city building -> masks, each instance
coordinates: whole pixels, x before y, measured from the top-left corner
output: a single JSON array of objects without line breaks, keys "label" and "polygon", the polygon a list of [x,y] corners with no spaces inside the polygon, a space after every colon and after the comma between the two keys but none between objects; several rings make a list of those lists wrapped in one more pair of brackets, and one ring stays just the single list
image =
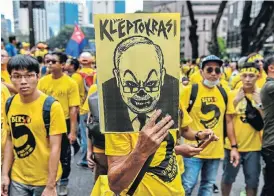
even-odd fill
[{"label": "city building", "polygon": [[[20,1],[13,1],[13,6],[14,26],[14,31],[19,41],[28,41],[29,31],[29,15],[28,8],[20,8]],[[35,41],[36,43],[40,41],[46,41],[49,37],[49,32],[47,26],[47,14],[45,9],[35,9],[37,8],[33,9],[33,25],[34,29]]]},{"label": "city building", "polygon": [[86,1],[87,13],[87,20],[88,24],[93,24],[94,22],[94,14],[102,14],[121,13],[125,13],[125,0],[106,1],[98,1],[92,0],[90,1]]},{"label": "city building", "polygon": [[[241,29],[240,25],[242,18],[245,1],[237,1],[233,0],[235,1],[228,1],[227,7],[228,9],[228,21],[227,42],[227,52],[230,58],[234,60],[236,60],[240,57],[241,53]],[[251,16],[251,21],[252,23],[254,19],[258,14],[261,8],[263,1],[253,1],[252,4],[250,16]],[[266,40],[266,42],[264,45],[264,51],[270,50],[274,51],[274,33],[273,31],[273,36]]]},{"label": "city building", "polygon": [[79,24],[78,8],[78,4],[77,3],[69,2],[70,3],[61,2],[60,5],[60,26],[61,28],[66,25],[72,25]]},{"label": "city building", "polygon": [[60,30],[60,3],[55,1],[46,1],[45,3],[47,15],[47,23],[49,31],[49,38],[54,37],[52,36],[57,35]]},{"label": "city building", "polygon": [[47,14],[45,9],[33,9],[33,22],[35,34],[35,39],[36,43],[42,41],[47,41],[49,37],[49,29],[47,27]]},{"label": "city building", "polygon": [[[174,13],[181,13],[181,27],[180,48],[181,56],[185,58],[191,58],[192,56],[191,44],[189,38],[190,33],[188,28],[191,24],[190,20],[187,6],[185,1],[176,0],[174,1],[144,1],[144,5],[143,10],[145,12],[151,12]],[[198,44],[199,44],[198,48],[199,56],[204,55],[208,55],[209,53],[208,48],[208,44],[211,40],[211,34],[212,24],[215,20],[218,9],[221,1],[191,1],[195,20],[197,20],[197,26]],[[219,37],[225,40],[227,39],[227,25],[228,21],[227,16],[227,10],[225,9],[222,17],[219,24],[217,33],[218,37]]]},{"label": "city building", "polygon": [[4,15],[2,13],[1,16],[1,37],[5,39],[6,42],[8,37],[9,36],[7,24],[7,21]]},{"label": "city building", "polygon": [[10,35],[12,32],[12,24],[10,19],[6,19],[7,25],[7,30]]}]

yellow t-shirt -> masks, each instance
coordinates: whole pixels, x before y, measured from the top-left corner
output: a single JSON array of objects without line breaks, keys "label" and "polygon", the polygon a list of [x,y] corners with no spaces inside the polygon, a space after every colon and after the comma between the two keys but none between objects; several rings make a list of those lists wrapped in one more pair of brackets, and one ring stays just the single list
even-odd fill
[{"label": "yellow t-shirt", "polygon": [[[176,129],[169,132],[168,141],[163,141],[160,146],[156,152],[148,170],[148,171],[144,176],[137,189],[136,190],[134,195],[159,196],[157,195],[176,195],[180,196],[184,195],[184,192],[181,181],[181,172],[179,169],[177,158],[173,149],[176,143]],[[123,134],[105,134],[106,144],[106,155],[117,156],[125,156],[132,152],[136,145],[138,140],[139,133],[127,133]],[[121,194],[122,196],[126,195],[127,189],[125,189]]]},{"label": "yellow t-shirt", "polygon": [[3,82],[7,82],[5,83],[11,84],[10,76],[7,70],[1,70],[1,81]]},{"label": "yellow t-shirt", "polygon": [[9,91],[7,87],[3,84],[1,84],[1,164],[3,163],[3,159],[4,149],[6,141],[7,134],[6,130],[3,126],[4,117],[5,115],[4,116],[5,110],[5,104],[7,99],[11,96]]},{"label": "yellow t-shirt", "polygon": [[[4,121],[4,125],[7,131],[7,134],[11,135],[14,148],[14,160],[11,172],[11,179],[20,183],[35,186],[42,186],[47,184],[48,176],[48,164],[50,153],[50,146],[49,139],[47,139],[46,130],[44,126],[43,115],[43,105],[47,95],[41,93],[38,99],[30,103],[22,103],[20,99],[19,95],[15,95],[9,110],[7,118]],[[50,117],[50,126],[49,135],[56,135],[66,133],[66,124],[63,110],[59,102],[54,102],[51,108]],[[62,171],[61,163],[59,161],[57,176],[56,181],[61,177]]]},{"label": "yellow t-shirt", "polygon": [[[260,151],[262,146],[261,138],[260,134],[262,133],[260,132],[255,130],[251,125],[246,122],[245,116],[245,112],[247,103],[246,99],[242,99],[238,104],[235,109],[235,114],[233,118],[233,122],[234,126],[235,134],[238,146],[238,150],[239,152]],[[225,148],[227,149],[231,149],[231,145],[229,140],[226,137],[225,144]],[[246,95],[252,102],[255,108],[255,103],[252,98],[252,94],[246,94]],[[235,98],[236,97],[239,90],[235,90],[231,93],[233,98]]]},{"label": "yellow t-shirt", "polygon": [[72,74],[71,78],[74,79],[75,82],[77,83],[79,91],[80,99],[80,115],[86,114],[86,112],[82,109],[84,102],[86,98],[86,94],[85,90],[84,83],[82,76],[78,73],[73,73],[75,74]]},{"label": "yellow t-shirt", "polygon": [[40,80],[38,84],[38,89],[45,93],[46,94],[52,96],[59,101],[63,109],[65,114],[65,118],[68,119],[70,118],[69,112],[69,108],[75,106],[80,106],[80,97],[77,83],[71,78],[69,76],[65,75],[57,79],[53,79],[51,74],[49,74],[40,79]]},{"label": "yellow t-shirt", "polygon": [[263,71],[262,69],[261,74],[257,81],[256,82],[256,86],[260,89],[263,87],[266,81],[267,76],[264,70]]},{"label": "yellow t-shirt", "polygon": [[83,105],[83,110],[87,112],[89,112],[89,108],[88,99],[89,96],[97,91],[97,84],[92,84],[94,85],[90,86],[88,93],[88,94],[85,101]]},{"label": "yellow t-shirt", "polygon": [[[200,154],[198,158],[212,159],[217,158],[222,158],[224,157],[223,125],[225,109],[227,114],[233,114],[234,112],[233,101],[229,92],[227,92],[228,100],[228,104],[226,108],[225,103],[223,97],[217,87],[211,89],[206,87],[200,82],[198,85],[198,91],[197,96],[191,111],[189,114],[193,121],[189,126],[194,130],[212,129],[216,136],[220,138],[218,141],[213,142],[206,147]],[[189,106],[191,90],[191,85],[190,87],[185,88],[181,95],[180,99],[180,103],[185,107],[185,109]],[[185,143],[190,144],[197,144],[196,141],[191,141],[184,139]]]}]

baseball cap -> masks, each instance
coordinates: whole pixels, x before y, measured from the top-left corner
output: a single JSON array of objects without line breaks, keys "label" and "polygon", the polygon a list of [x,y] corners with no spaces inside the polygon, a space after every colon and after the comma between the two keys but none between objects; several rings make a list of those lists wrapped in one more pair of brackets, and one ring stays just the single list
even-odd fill
[{"label": "baseball cap", "polygon": [[206,63],[211,62],[215,62],[219,64],[221,67],[223,63],[223,62],[220,58],[214,55],[208,55],[210,56],[206,56],[206,57],[202,59],[202,63],[200,63],[200,68],[202,69],[205,65]]}]

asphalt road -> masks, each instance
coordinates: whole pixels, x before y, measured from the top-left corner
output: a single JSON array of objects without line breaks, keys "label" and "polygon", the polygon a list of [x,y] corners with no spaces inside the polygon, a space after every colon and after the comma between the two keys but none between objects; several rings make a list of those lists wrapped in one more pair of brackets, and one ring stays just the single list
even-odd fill
[{"label": "asphalt road", "polygon": [[[80,157],[80,153],[78,153],[74,158],[72,165],[72,169],[69,179],[70,177],[69,186],[69,196],[90,196],[91,191],[94,183],[93,180],[93,173],[91,170],[79,168],[76,164]],[[242,170],[241,168],[240,171],[237,177],[236,181],[233,185],[231,196],[240,196],[241,190],[242,192],[245,188],[245,182]],[[217,184],[220,189],[220,185],[222,173],[222,161],[221,163],[218,171],[217,180]],[[260,179],[260,184],[258,194],[261,192],[263,184],[263,180],[262,173]],[[197,184],[193,192],[192,196],[197,196],[197,195],[199,184]],[[221,196],[220,192],[219,194],[214,194],[214,196]]]}]

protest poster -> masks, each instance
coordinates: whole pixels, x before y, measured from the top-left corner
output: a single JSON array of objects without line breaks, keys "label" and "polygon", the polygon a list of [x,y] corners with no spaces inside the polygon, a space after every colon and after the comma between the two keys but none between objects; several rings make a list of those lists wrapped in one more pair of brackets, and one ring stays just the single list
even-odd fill
[{"label": "protest poster", "polygon": [[135,14],[101,14],[95,15],[95,36],[96,48],[97,70],[100,122],[100,128],[102,133],[116,133],[135,132],[139,131],[157,109],[161,109],[163,117],[167,114],[171,115],[175,123],[172,129],[178,129],[179,73],[178,69],[180,56],[180,14],[172,13],[161,13],[151,14],[137,13]]}]

